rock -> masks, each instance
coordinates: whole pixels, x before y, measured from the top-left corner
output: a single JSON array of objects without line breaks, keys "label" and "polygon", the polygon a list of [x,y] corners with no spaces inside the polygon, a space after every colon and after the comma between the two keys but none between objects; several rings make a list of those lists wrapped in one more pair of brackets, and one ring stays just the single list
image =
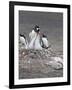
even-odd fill
[{"label": "rock", "polygon": [[[22,75],[22,79],[24,76],[25,78],[28,77],[32,77],[30,78],[35,77],[48,77],[49,76],[50,77],[50,73],[53,74],[53,75],[51,75],[52,77],[54,75],[54,77],[57,76],[62,76],[63,75],[61,70],[61,72],[59,71],[56,72],[55,70],[58,70],[63,69],[63,58],[61,58],[62,54],[59,55],[58,53],[54,52],[52,48],[45,49],[41,50],[33,50],[29,49],[31,50],[24,49],[20,48],[22,49],[19,49],[19,67],[20,71],[19,70],[20,74],[21,77]],[[26,73],[30,75],[26,76]],[[24,72],[20,72],[22,71],[24,70]]]},{"label": "rock", "polygon": [[52,60],[49,62],[49,66],[50,65],[55,69],[62,69],[63,67],[63,59],[59,57],[51,57]]}]

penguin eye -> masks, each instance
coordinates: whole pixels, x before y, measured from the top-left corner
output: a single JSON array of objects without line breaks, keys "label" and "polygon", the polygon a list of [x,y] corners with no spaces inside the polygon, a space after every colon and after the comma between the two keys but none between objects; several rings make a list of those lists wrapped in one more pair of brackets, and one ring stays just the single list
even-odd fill
[{"label": "penguin eye", "polygon": [[39,29],[41,28],[37,28],[37,31],[41,30]]},{"label": "penguin eye", "polygon": [[39,28],[36,29],[39,30]]}]

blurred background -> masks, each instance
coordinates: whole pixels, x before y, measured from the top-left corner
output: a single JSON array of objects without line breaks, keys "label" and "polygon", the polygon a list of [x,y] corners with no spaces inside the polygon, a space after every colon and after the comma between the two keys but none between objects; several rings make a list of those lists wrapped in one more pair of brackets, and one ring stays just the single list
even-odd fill
[{"label": "blurred background", "polygon": [[62,51],[63,49],[63,13],[53,12],[44,12],[30,11],[21,11],[20,9],[19,14],[19,33],[21,34],[25,34],[25,35],[29,41],[28,34],[29,36],[29,32],[31,32],[33,28],[36,24],[40,26],[40,32],[45,33],[47,36],[50,43],[52,47],[55,51]]}]

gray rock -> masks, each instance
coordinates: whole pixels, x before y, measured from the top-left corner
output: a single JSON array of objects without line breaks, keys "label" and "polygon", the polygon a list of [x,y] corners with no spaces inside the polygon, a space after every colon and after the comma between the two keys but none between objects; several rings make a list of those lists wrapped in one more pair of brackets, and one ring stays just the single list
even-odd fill
[{"label": "gray rock", "polygon": [[62,77],[63,75],[63,57],[62,59],[63,53],[59,53],[59,54],[56,52],[52,50],[54,49],[50,48],[41,50],[33,50],[29,49],[31,50],[21,49],[20,47],[19,52],[19,76],[20,80],[22,78],[39,78],[44,77],[42,78],[46,77],[44,78],[49,77]]}]

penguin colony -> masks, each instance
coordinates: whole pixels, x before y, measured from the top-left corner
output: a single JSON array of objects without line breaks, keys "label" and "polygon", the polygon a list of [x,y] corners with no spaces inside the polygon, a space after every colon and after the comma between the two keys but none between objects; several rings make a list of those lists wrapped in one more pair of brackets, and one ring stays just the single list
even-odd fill
[{"label": "penguin colony", "polygon": [[29,40],[30,38],[29,43],[26,37],[25,36],[25,35],[20,34],[19,36],[19,40],[20,44],[22,44],[24,49],[29,49],[42,50],[43,48],[47,49],[49,47],[48,40],[47,36],[43,33],[44,34],[40,33],[40,27],[37,25],[35,25],[35,27],[33,29],[29,34]]}]

